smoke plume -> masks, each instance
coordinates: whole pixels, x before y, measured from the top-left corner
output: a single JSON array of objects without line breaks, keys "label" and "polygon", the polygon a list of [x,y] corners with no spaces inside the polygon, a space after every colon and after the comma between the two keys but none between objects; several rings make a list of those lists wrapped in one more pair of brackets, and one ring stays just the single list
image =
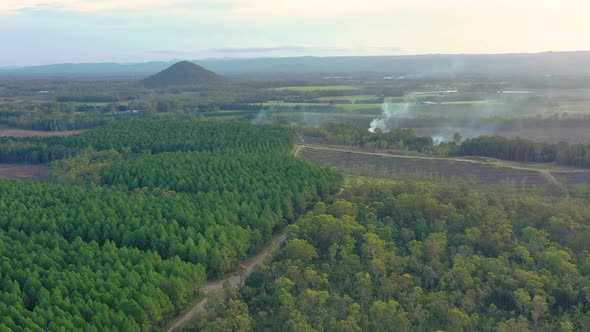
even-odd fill
[{"label": "smoke plume", "polygon": [[409,104],[405,103],[401,104],[392,102],[394,99],[386,98],[381,106],[382,114],[378,117],[374,119],[370,122],[370,126],[369,131],[374,132],[378,129],[385,131],[389,130],[389,129],[398,127],[400,118],[407,117],[409,114]]}]

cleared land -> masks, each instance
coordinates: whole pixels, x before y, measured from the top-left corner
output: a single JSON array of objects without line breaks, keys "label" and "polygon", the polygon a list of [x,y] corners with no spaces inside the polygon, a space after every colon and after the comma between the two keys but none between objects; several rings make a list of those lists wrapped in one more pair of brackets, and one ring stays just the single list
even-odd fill
[{"label": "cleared land", "polygon": [[324,146],[306,145],[303,150],[303,158],[317,164],[334,167],[348,175],[388,179],[424,179],[443,182],[452,179],[472,180],[486,184],[496,184],[507,181],[519,185],[544,185],[556,181],[563,181],[569,184],[590,184],[590,170],[557,170],[553,165],[549,170],[543,169],[539,166],[527,167],[527,165],[508,164],[480,160],[456,158],[444,158],[370,152],[364,152]]},{"label": "cleared land", "polygon": [[590,171],[571,171],[567,172],[559,171],[552,171],[551,174],[556,180],[569,184],[590,184]]},{"label": "cleared land", "polygon": [[45,177],[47,173],[47,171],[45,167],[37,165],[28,165],[6,164],[0,164],[0,177],[8,178],[21,179],[39,179]]},{"label": "cleared land", "polygon": [[60,131],[45,131],[31,130],[15,128],[0,126],[0,136],[11,136],[18,137],[37,136],[41,136],[45,137],[50,136],[67,136],[71,135],[78,134],[85,130]]}]

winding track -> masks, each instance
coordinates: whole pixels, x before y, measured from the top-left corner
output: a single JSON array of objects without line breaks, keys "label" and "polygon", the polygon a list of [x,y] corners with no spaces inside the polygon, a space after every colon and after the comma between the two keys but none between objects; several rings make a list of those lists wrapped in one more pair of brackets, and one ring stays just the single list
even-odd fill
[{"label": "winding track", "polygon": [[[227,282],[233,288],[238,288],[244,285],[245,280],[252,272],[255,267],[261,264],[270,253],[286,240],[286,235],[284,232],[273,237],[269,245],[265,247],[255,256],[243,263],[244,269],[241,275],[232,275],[220,280],[209,282],[199,289],[206,295],[211,292],[222,289],[224,284]],[[171,332],[180,327],[192,318],[199,312],[203,310],[208,300],[207,295],[202,300],[195,304],[190,310],[174,319],[165,329],[166,332]],[[298,135],[301,144],[296,144],[292,152],[293,157],[297,157],[304,146],[304,140],[302,136]]]},{"label": "winding track", "polygon": [[[242,275],[232,275],[220,280],[209,282],[199,289],[206,295],[214,291],[220,290],[226,282],[233,288],[238,288],[244,285],[245,279],[252,273],[254,268],[262,263],[269,254],[275,249],[279,247],[281,243],[285,241],[286,237],[286,233],[281,233],[272,238],[271,243],[265,247],[255,256],[251,258],[243,264],[244,268]],[[173,320],[165,329],[166,332],[171,332],[180,327],[192,318],[199,312],[203,310],[209,299],[206,297],[194,305],[190,310]]]}]

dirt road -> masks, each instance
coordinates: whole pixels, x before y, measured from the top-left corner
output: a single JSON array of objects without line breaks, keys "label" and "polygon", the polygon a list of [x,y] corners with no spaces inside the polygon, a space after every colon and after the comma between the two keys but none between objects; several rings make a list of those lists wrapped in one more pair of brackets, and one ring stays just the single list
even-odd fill
[{"label": "dirt road", "polygon": [[297,145],[296,144],[295,149],[293,153],[293,156],[296,157],[298,156],[301,150],[304,146],[302,145]]},{"label": "dirt road", "polygon": [[[243,286],[245,280],[252,272],[255,267],[263,262],[266,257],[286,239],[286,233],[281,233],[274,237],[273,237],[270,244],[264,248],[255,256],[243,263],[244,269],[241,275],[234,275],[217,281],[209,282],[200,289],[205,295],[213,291],[215,291],[223,288],[224,283],[228,282],[231,287],[236,288]],[[205,298],[193,306],[190,310],[173,320],[165,329],[166,332],[171,332],[180,327],[192,318],[199,312],[203,310],[208,300],[209,299],[205,296]],[[292,151],[292,155],[297,157],[303,147],[304,140],[302,136],[298,135],[299,140],[303,144],[296,144]]]},{"label": "dirt road", "polygon": [[[236,288],[243,286],[245,280],[252,272],[255,267],[261,264],[270,253],[275,249],[279,247],[282,242],[286,239],[286,233],[281,233],[272,238],[271,243],[260,251],[258,254],[247,261],[243,263],[244,269],[242,275],[233,275],[220,280],[209,282],[204,286],[200,288],[200,291],[206,294],[223,288],[224,283],[228,282],[231,287]],[[171,332],[180,327],[192,318],[199,312],[203,310],[208,300],[206,296],[205,298],[193,306],[190,310],[178,317],[168,325],[165,329],[166,332]]]}]

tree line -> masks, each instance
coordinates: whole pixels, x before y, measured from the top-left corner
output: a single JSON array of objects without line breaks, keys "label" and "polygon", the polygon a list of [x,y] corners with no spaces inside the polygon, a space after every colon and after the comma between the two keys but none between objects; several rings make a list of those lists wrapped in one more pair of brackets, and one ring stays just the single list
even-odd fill
[{"label": "tree line", "polygon": [[[53,102],[45,103],[36,103],[20,102],[18,103],[12,103],[0,104],[0,124],[12,127],[32,130],[55,131],[71,130],[92,128],[108,124],[112,120],[95,113],[78,113],[87,111],[88,106],[83,107],[72,103],[57,103]],[[96,106],[89,109],[95,110]]]},{"label": "tree line", "polygon": [[476,138],[466,139],[459,147],[457,155],[463,155],[486,156],[506,160],[530,162],[555,162],[562,165],[581,167],[590,167],[590,146],[581,144],[569,144],[564,142],[556,144],[542,143],[520,138],[511,138],[499,136],[481,136]]}]

